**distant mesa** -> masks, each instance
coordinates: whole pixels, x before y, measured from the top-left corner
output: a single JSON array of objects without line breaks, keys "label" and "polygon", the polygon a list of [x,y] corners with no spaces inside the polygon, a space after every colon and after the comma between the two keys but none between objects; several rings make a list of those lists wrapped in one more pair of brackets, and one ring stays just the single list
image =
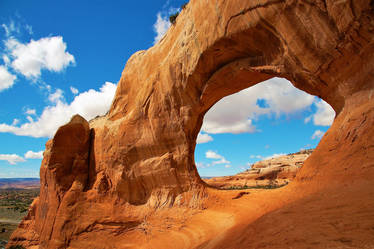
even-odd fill
[{"label": "distant mesa", "polygon": [[39,188],[40,186],[40,179],[38,178],[0,178],[0,189],[28,189]]},{"label": "distant mesa", "polygon": [[302,150],[298,152],[263,160],[255,163],[250,166],[250,169],[232,176],[216,177],[211,177],[207,179],[203,179],[208,185],[222,189],[235,189],[258,188],[275,188],[285,186],[295,178],[297,173],[303,165],[305,160],[311,155],[314,150],[312,148],[307,150]]}]

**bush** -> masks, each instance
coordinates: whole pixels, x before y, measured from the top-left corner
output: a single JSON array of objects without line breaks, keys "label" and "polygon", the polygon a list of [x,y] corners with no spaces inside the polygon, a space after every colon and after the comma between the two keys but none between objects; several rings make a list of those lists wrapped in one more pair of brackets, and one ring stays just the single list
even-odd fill
[{"label": "bush", "polygon": [[182,10],[185,9],[188,3],[187,1],[186,3],[184,3],[181,7]]},{"label": "bush", "polygon": [[10,246],[9,249],[24,249],[26,248],[21,245],[12,245],[14,246]]},{"label": "bush", "polygon": [[264,185],[250,186],[245,185],[243,186],[232,186],[225,188],[220,188],[223,190],[236,190],[253,189],[274,189],[283,187],[289,184],[287,182],[283,184],[279,185],[276,184],[272,181],[270,181],[268,185]]},{"label": "bush", "polygon": [[179,12],[178,12],[174,14],[169,17],[170,24],[171,23],[174,25],[179,14]]}]

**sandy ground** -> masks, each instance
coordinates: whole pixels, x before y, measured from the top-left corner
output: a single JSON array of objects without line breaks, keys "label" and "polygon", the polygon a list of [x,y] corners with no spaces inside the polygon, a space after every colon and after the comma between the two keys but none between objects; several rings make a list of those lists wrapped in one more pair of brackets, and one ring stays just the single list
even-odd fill
[{"label": "sandy ground", "polygon": [[20,221],[15,220],[1,219],[0,218],[0,223],[16,224],[18,224],[20,223]]},{"label": "sandy ground", "polygon": [[94,227],[87,232],[83,232],[70,242],[68,249],[80,249],[84,248],[99,249],[124,249],[128,248],[145,249],[187,249],[191,248],[206,249],[241,249],[245,248],[298,249],[332,248],[347,249],[374,249],[374,190],[372,186],[372,181],[359,181],[353,185],[339,185],[321,190],[317,188],[308,189],[302,184],[291,184],[278,189],[271,189],[221,190],[210,188],[206,188],[206,197],[201,208],[195,209],[178,207],[166,208],[156,210],[137,224],[126,228],[119,228],[116,224]]},{"label": "sandy ground", "polygon": [[[197,248],[201,249],[226,248],[326,248],[354,248],[373,249],[374,245],[374,190],[360,186],[339,191],[333,190],[322,193],[310,193],[306,194],[301,191],[297,194],[289,195],[294,190],[290,188],[267,190],[223,190],[208,189],[207,208],[191,214],[186,212],[184,220],[177,216],[168,223],[167,218],[172,216],[171,212],[157,215],[158,220],[150,220],[146,237],[129,233],[128,241],[134,241],[126,247],[118,243],[118,248]],[[240,198],[234,199],[242,192],[246,192]],[[367,199],[368,193],[373,198]],[[164,224],[169,224],[160,229]]]}]

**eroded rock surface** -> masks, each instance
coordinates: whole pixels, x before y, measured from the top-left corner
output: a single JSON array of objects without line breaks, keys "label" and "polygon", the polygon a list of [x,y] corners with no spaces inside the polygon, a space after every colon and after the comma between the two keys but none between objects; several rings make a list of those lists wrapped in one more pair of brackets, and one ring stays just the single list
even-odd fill
[{"label": "eroded rock surface", "polygon": [[303,150],[299,152],[267,159],[259,161],[251,165],[250,169],[232,176],[215,177],[204,180],[208,185],[223,189],[233,189],[263,187],[274,188],[283,186],[289,183],[295,178],[297,173],[303,165],[305,160],[312,154],[313,150]]},{"label": "eroded rock surface", "polygon": [[[315,248],[325,246],[314,241],[319,231],[326,231],[321,240],[332,246],[352,245],[358,248],[370,248],[374,240],[372,231],[373,222],[374,132],[374,53],[374,4],[368,0],[347,1],[325,0],[308,1],[286,0],[238,0],[222,1],[191,0],[162,40],[152,48],[135,53],[127,63],[117,87],[117,91],[108,115],[94,120],[89,124],[80,117],[74,117],[70,123],[60,128],[53,139],[47,143],[41,170],[41,195],[33,204],[28,215],[14,233],[8,246],[18,244],[34,249],[87,248],[157,248],[165,248],[165,243],[172,248],[246,248],[279,248],[279,243],[286,243],[289,247],[302,248],[309,246]],[[298,88],[322,98],[332,106],[337,114],[336,120],[292,183],[286,187],[267,194],[259,201],[260,195],[246,195],[235,201],[239,204],[249,198],[255,198],[248,204],[252,209],[239,219],[214,210],[214,204],[231,211],[234,206],[225,204],[219,193],[206,190],[197,172],[193,157],[196,140],[205,113],[211,106],[223,97],[275,76],[287,78]],[[170,211],[162,217],[174,215],[176,221],[190,217],[192,210],[207,210],[190,219],[196,225],[186,232],[182,227],[159,237],[150,236],[149,225],[164,208]],[[275,216],[283,230],[263,229],[275,225],[268,221]],[[287,208],[292,203],[300,208],[290,210],[300,215],[296,219]],[[300,234],[306,219],[312,229]],[[349,238],[339,238],[339,232],[343,233],[350,227]],[[226,217],[224,223],[212,222],[213,217]],[[324,198],[322,193],[329,193],[327,198],[312,202],[309,197]],[[214,227],[221,223],[219,236],[215,236]],[[344,216],[353,213],[359,215],[345,221]],[[250,231],[257,231],[261,228],[261,236],[252,236]],[[331,207],[331,203],[340,203],[345,209]],[[274,236],[271,232],[277,235],[277,241],[263,242]],[[193,241],[188,240],[189,231],[194,231]],[[240,220],[241,224],[234,230],[228,230]],[[364,205],[359,209],[357,196]],[[244,203],[234,209],[245,208]],[[319,222],[324,218],[326,223]]]}]

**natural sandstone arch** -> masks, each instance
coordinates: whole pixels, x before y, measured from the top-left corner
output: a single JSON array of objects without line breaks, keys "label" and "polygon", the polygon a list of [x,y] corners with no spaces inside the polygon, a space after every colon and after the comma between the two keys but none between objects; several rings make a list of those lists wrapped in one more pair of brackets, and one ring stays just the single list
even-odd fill
[{"label": "natural sandstone arch", "polygon": [[[275,76],[287,78],[299,89],[320,97],[329,103],[337,113],[335,122],[314,153],[307,161],[295,182],[283,190],[290,200],[329,188],[336,192],[342,186],[348,187],[344,191],[359,189],[361,195],[371,198],[372,192],[359,186],[372,187],[374,147],[374,108],[373,94],[374,86],[374,45],[373,41],[374,13],[372,1],[366,0],[348,1],[268,0],[246,1],[240,0],[218,1],[192,0],[162,40],[149,50],[136,53],[128,61],[119,82],[114,100],[108,115],[91,121],[88,127],[86,121],[78,117],[58,130],[53,140],[48,142],[41,169],[41,197],[33,203],[31,211],[13,235],[10,245],[19,242],[27,246],[38,245],[42,248],[84,248],[85,243],[99,232],[105,233],[108,226],[124,229],[138,226],[150,210],[174,206],[198,207],[204,200],[204,185],[199,176],[193,161],[195,143],[205,112],[216,102],[223,97]],[[105,243],[114,243],[109,236]]]}]

